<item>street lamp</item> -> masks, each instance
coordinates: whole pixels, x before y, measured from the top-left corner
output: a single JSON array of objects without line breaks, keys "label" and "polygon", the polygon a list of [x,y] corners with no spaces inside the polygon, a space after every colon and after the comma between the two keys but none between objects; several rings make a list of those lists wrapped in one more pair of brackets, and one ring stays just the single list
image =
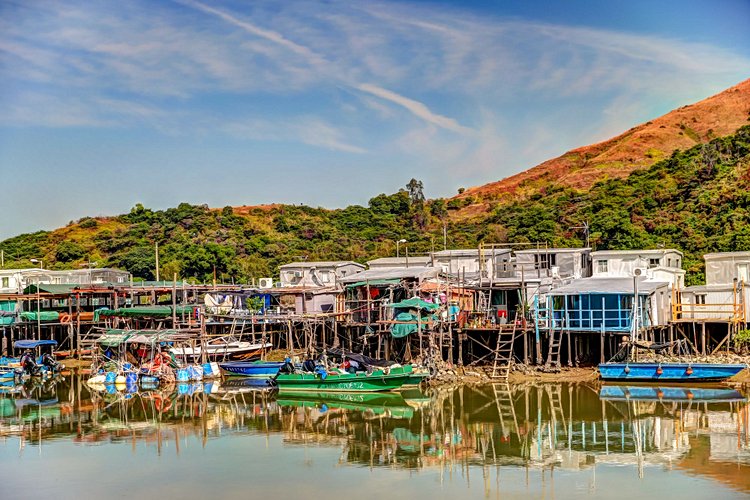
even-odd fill
[{"label": "street lamp", "polygon": [[43,267],[43,261],[40,259],[32,258],[31,257],[30,262],[36,264],[38,263],[39,264],[39,268],[42,269]]},{"label": "street lamp", "polygon": [[396,241],[397,249],[397,254],[396,256],[398,259],[399,255],[399,246],[401,243],[405,243],[408,241],[405,239],[401,239]]}]

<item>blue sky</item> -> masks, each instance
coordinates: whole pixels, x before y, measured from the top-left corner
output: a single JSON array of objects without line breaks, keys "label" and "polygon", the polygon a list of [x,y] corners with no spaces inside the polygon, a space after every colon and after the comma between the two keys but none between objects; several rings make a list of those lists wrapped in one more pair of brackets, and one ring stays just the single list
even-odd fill
[{"label": "blue sky", "polygon": [[136,203],[163,209],[185,201],[218,207],[278,202],[334,207],[365,203],[379,192],[395,192],[413,177],[423,180],[427,197],[452,196],[458,188],[494,181],[526,169],[570,149],[610,137],[679,106],[700,100],[750,77],[750,1],[509,2],[390,1],[216,1],[0,1],[0,199],[5,210],[0,222],[0,238],[40,229],[51,229],[87,215],[111,215],[126,212]]}]

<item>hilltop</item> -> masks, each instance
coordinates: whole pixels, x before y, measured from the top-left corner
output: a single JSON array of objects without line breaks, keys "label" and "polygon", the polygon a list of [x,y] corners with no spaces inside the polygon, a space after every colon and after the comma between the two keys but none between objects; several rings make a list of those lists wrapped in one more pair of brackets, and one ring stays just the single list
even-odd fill
[{"label": "hilltop", "polygon": [[739,128],[750,123],[750,78],[722,92],[694,104],[683,106],[664,115],[632,128],[622,134],[602,142],[574,149],[556,158],[548,160],[530,169],[499,181],[467,189],[455,198],[473,198],[477,201],[505,199],[529,196],[553,186],[569,187],[581,190],[588,189],[600,180],[625,177],[635,170],[647,168],[668,157],[676,150],[685,150],[718,137],[734,133]]}]

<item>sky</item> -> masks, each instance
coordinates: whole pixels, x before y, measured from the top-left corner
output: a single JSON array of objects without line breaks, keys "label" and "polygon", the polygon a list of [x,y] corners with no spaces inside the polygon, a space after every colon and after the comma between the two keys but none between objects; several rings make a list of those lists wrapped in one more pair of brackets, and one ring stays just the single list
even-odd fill
[{"label": "sky", "polygon": [[533,1],[337,1],[207,1],[0,0],[0,207],[0,240],[22,233],[55,228],[82,217],[126,213],[137,203],[160,210],[186,202],[216,207],[273,203],[296,203],[333,208],[365,203],[376,194],[395,192],[413,178],[423,180],[426,197],[449,197],[459,189],[502,179],[577,147],[603,140],[682,105],[696,102],[750,77],[750,1]]}]

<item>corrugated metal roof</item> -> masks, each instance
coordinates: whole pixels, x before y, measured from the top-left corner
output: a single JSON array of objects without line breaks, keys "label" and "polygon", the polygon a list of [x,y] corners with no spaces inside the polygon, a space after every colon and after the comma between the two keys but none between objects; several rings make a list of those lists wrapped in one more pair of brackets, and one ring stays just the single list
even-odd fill
[{"label": "corrugated metal roof", "polygon": [[368,266],[374,265],[384,267],[387,265],[392,265],[392,267],[398,267],[405,266],[407,262],[411,265],[416,265],[420,264],[423,265],[431,263],[431,257],[420,256],[405,258],[407,257],[387,257],[379,258],[367,261]]},{"label": "corrugated metal roof", "polygon": [[347,265],[354,265],[360,267],[364,269],[366,267],[364,265],[351,261],[317,261],[309,262],[305,261],[303,262],[295,262],[286,264],[279,267],[279,269],[293,268],[298,267],[304,268],[321,267],[339,267]]},{"label": "corrugated metal roof", "polygon": [[544,254],[548,253],[550,254],[580,252],[590,251],[592,248],[584,247],[579,248],[539,248],[520,250],[515,251],[516,254]]},{"label": "corrugated metal roof", "polygon": [[681,251],[674,249],[636,249],[632,250],[602,250],[591,252],[592,257],[595,257],[603,255],[612,255],[616,256],[621,255],[663,255],[667,253],[676,253],[680,255],[684,255]]},{"label": "corrugated metal roof", "polygon": [[[448,257],[471,256],[479,256],[479,249],[454,249],[452,250],[445,250],[434,252],[431,254],[437,257]],[[509,253],[511,250],[507,248],[497,248],[493,249],[484,249],[483,253],[486,258],[494,254],[497,255],[501,255],[505,253]]]},{"label": "corrugated metal roof", "polygon": [[[733,291],[733,283],[727,284],[698,285],[686,287],[681,290],[682,293],[709,292],[720,292]],[[738,286],[738,293],[740,292],[740,288]]]},{"label": "corrugated metal roof", "polygon": [[[633,278],[610,278],[594,277],[592,278],[584,278],[572,281],[571,283],[555,289],[549,292],[550,295],[565,295],[599,293],[602,294],[634,294],[634,282]],[[638,278],[638,294],[649,294],[661,288],[665,288],[669,286],[668,282],[648,281],[643,278]]]},{"label": "corrugated metal roof", "polygon": [[406,278],[419,279],[436,278],[439,274],[441,269],[434,267],[414,267],[404,268],[400,267],[398,268],[386,268],[372,269],[341,278],[338,281],[343,284],[363,281],[374,280],[401,279]]}]

